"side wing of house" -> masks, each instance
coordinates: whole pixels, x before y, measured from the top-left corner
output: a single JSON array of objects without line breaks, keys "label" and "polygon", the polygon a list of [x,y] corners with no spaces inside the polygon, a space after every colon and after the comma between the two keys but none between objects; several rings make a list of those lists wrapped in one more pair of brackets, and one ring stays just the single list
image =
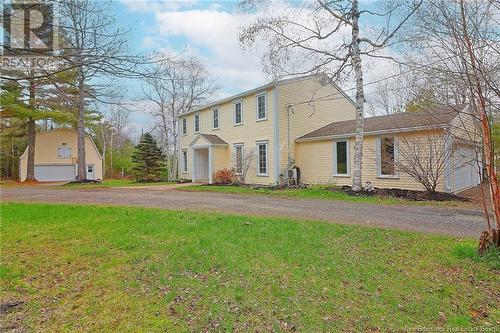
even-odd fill
[{"label": "side wing of house", "polygon": [[[295,139],[316,129],[333,122],[355,119],[355,108],[354,104],[339,88],[332,84],[324,85],[315,77],[309,77],[302,80],[298,80],[287,83],[286,82],[278,86],[279,106],[279,132],[280,152],[279,156],[281,173],[287,168],[289,151],[291,157],[299,167],[305,163],[311,163],[311,160],[303,160],[298,154],[298,148]],[[317,158],[321,159],[325,156],[316,156]]]},{"label": "side wing of house", "polygon": [[[416,153],[421,156],[423,162],[427,158],[433,144],[435,149],[444,149],[445,143],[445,136],[443,130],[434,130],[432,131],[419,131],[365,136],[363,146],[363,183],[370,182],[374,187],[385,188],[397,188],[413,190],[426,190],[421,184],[407,174],[398,170],[397,164],[405,162],[404,154],[409,152],[414,147],[418,147]],[[352,178],[355,140],[352,136],[314,141],[298,142],[297,154],[300,163],[302,182],[312,184],[334,184],[338,186],[352,186]],[[444,171],[437,188],[438,191],[447,191]],[[388,153],[384,153],[388,148],[393,150]],[[411,161],[412,157],[408,157],[405,161]]]}]

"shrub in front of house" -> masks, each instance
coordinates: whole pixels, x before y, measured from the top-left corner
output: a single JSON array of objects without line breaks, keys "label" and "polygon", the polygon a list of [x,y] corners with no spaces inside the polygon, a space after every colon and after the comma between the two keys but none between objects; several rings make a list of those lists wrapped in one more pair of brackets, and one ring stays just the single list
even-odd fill
[{"label": "shrub in front of house", "polygon": [[217,170],[214,175],[214,180],[216,184],[229,184],[233,183],[235,179],[235,175],[234,171],[230,169],[225,168],[223,169]]}]

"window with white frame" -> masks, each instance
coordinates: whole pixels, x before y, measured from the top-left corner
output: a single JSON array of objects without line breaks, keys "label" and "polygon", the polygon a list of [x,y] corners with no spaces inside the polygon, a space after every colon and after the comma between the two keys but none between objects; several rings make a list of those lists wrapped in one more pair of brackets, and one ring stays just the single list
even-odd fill
[{"label": "window with white frame", "polygon": [[242,115],[243,117],[242,110],[242,103],[241,101],[234,103],[234,124],[237,125],[242,124]]},{"label": "window with white frame", "polygon": [[182,120],[182,134],[185,135],[187,134],[187,120],[188,119],[184,118]]},{"label": "window with white frame", "polygon": [[234,155],[235,173],[238,174],[238,175],[242,173],[243,167],[243,160],[244,156],[243,155],[244,153],[243,146],[244,148],[243,144],[237,144],[235,145],[234,146]]},{"label": "window with white frame", "polygon": [[379,143],[380,141],[380,153],[379,157],[380,163],[380,168],[379,172],[381,176],[395,176],[395,141],[394,137],[381,137]]},{"label": "window with white frame", "polygon": [[266,94],[259,94],[261,95],[257,95],[256,99],[257,109],[257,120],[263,120],[267,118],[267,98]]},{"label": "window with white frame", "polygon": [[348,141],[336,141],[334,148],[334,175],[349,175],[349,145]]},{"label": "window with white frame", "polygon": [[218,129],[219,127],[219,110],[217,109],[213,109],[213,129]]},{"label": "window with white frame", "polygon": [[67,159],[71,158],[71,148],[63,144],[62,146],[58,147],[58,158],[61,159]]},{"label": "window with white frame", "polygon": [[187,150],[183,150],[182,153],[182,169],[185,174],[188,170],[188,159]]},{"label": "window with white frame", "polygon": [[194,119],[194,132],[197,133],[200,131],[200,116],[199,114],[195,114]]},{"label": "window with white frame", "polygon": [[260,175],[267,175],[268,173],[268,143],[266,142],[261,142],[257,143],[257,174]]}]

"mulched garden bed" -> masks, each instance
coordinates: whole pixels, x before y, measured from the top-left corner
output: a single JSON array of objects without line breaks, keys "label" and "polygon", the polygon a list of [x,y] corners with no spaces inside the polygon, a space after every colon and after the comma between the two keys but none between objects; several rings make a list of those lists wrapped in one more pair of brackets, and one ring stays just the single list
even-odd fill
[{"label": "mulched garden bed", "polygon": [[101,184],[102,182],[103,181],[94,180],[90,180],[86,179],[88,180],[77,181],[73,181],[63,184],[66,185],[70,185],[79,184],[84,185],[89,184],[87,185],[97,184]]},{"label": "mulched garden bed", "polygon": [[340,187],[335,187],[330,189],[333,191],[340,191],[352,196],[371,196],[392,197],[396,198],[412,200],[417,201],[456,201],[469,202],[470,200],[466,198],[462,197],[449,193],[440,192],[430,193],[423,191],[410,190],[406,190],[394,188],[375,188],[371,191],[367,191],[363,190],[359,192],[354,192],[350,186],[344,186]]}]

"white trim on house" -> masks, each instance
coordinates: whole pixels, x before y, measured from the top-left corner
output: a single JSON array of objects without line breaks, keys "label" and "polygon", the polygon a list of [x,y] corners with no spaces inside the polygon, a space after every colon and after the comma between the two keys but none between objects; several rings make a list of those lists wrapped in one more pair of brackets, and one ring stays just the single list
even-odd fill
[{"label": "white trim on house", "polygon": [[[269,176],[269,140],[257,140],[256,143],[257,158],[256,165],[256,175],[261,177],[265,177]],[[259,146],[261,145],[265,145],[266,149],[266,156],[265,154],[266,160],[266,172],[261,174],[260,169],[260,157]]]},{"label": "white trim on house", "polygon": [[[336,177],[351,177],[351,164],[350,166],[351,161],[350,152],[351,152],[350,147],[350,142],[349,138],[345,138],[347,139],[342,139],[334,140],[333,143],[333,176]],[[346,144],[346,156],[347,172],[344,174],[339,174],[337,170],[337,143],[339,143],[340,142],[345,142]]]},{"label": "white trim on house", "polygon": [[[256,108],[256,122],[258,122],[268,120],[268,103],[267,92],[262,92],[257,94],[256,94],[255,98]],[[264,116],[263,118],[259,118],[259,99],[260,97],[264,97]]]},{"label": "white trim on house", "polygon": [[279,110],[278,101],[279,95],[278,86],[275,85],[273,93],[273,146],[274,164],[275,182],[278,183],[280,178],[280,151],[279,146],[280,148],[279,118]]},{"label": "white trim on house", "polygon": [[449,156],[445,163],[445,167],[444,184],[446,192],[451,193],[452,191],[452,174],[451,170],[452,166],[451,164],[452,162],[452,158],[450,154],[450,150],[452,149],[453,145],[453,140],[449,130],[450,129],[446,129],[444,137],[445,143],[444,150],[445,148],[445,156]]},{"label": "white trim on house", "polygon": [[[239,126],[243,125],[243,117],[244,113],[243,108],[243,101],[241,98],[240,100],[234,101],[233,104],[233,126]],[[241,114],[239,123],[236,122],[236,105],[239,104],[240,104],[240,112]]]}]

